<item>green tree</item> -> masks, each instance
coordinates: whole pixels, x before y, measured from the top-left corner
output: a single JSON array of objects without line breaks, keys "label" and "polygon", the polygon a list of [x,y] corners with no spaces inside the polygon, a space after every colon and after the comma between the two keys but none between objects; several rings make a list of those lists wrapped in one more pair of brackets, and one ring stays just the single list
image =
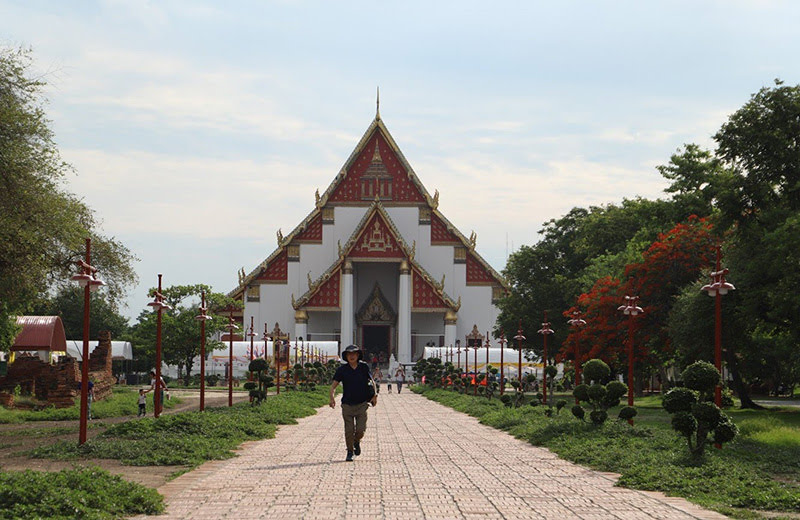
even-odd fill
[{"label": "green tree", "polygon": [[[61,288],[53,298],[38,302],[32,309],[34,315],[45,315],[60,316],[64,325],[67,339],[83,340],[84,290],[76,286],[68,287]],[[102,292],[90,292],[90,320],[89,339],[97,339],[100,331],[106,330],[111,332],[112,339],[118,340],[127,334],[129,326],[127,318],[118,313],[116,306],[110,303]]]},{"label": "green tree", "polygon": [[[109,285],[105,292],[112,301],[119,301],[124,295],[126,288],[137,279],[131,264],[134,258],[130,251],[117,241],[100,235],[92,210],[78,197],[64,189],[64,177],[73,171],[60,157],[44,108],[44,102],[41,92],[44,82],[32,71],[30,53],[24,50],[0,48],[0,185],[0,302],[0,321],[5,324],[9,316],[28,312],[35,301],[48,292],[68,284],[69,277],[75,273],[75,261],[83,256],[84,237],[93,237],[93,262],[100,270],[100,276]],[[0,328],[0,349],[8,349],[13,336],[4,324]]]},{"label": "green tree", "polygon": [[[200,354],[201,337],[199,324],[195,318],[200,312],[198,302],[202,291],[206,290],[206,300],[212,320],[206,321],[206,351],[221,347],[221,343],[210,338],[217,333],[226,330],[229,318],[213,311],[242,306],[241,303],[233,300],[221,293],[212,292],[210,287],[202,284],[169,286],[161,291],[172,310],[162,311],[162,361],[170,365],[176,365],[183,370],[187,381],[193,369],[194,358]],[[143,311],[138,318],[138,322],[133,326],[132,337],[135,350],[150,359],[155,361],[155,349],[157,329],[157,313],[150,311]],[[151,289],[150,294],[154,293],[155,289]]]}]

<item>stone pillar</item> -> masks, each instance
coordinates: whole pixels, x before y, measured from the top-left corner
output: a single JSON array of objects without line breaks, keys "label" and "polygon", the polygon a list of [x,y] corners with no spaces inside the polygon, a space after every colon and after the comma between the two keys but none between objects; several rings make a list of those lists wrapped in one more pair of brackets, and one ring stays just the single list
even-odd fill
[{"label": "stone pillar", "polygon": [[350,260],[346,260],[342,269],[341,292],[341,309],[340,323],[341,337],[341,345],[343,349],[354,342],[353,328],[354,316],[354,292],[353,267]]},{"label": "stone pillar", "polygon": [[308,319],[308,315],[306,309],[300,309],[295,312],[295,326],[294,337],[298,339],[302,337],[304,341],[308,339],[307,335]]},{"label": "stone pillar", "polygon": [[444,344],[445,348],[455,347],[456,335],[457,313],[452,310],[448,310],[445,314],[444,319]]},{"label": "stone pillar", "polygon": [[399,277],[398,300],[398,323],[397,327],[398,339],[398,361],[401,363],[411,363],[411,302],[411,277],[410,268],[408,262],[404,260],[400,265]]}]

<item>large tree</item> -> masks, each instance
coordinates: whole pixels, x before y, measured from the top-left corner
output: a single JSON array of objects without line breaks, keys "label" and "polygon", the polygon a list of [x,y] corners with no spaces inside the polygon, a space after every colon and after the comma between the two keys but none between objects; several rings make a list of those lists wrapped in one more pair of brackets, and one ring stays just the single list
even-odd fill
[{"label": "large tree", "polygon": [[[38,302],[31,311],[36,315],[53,315],[60,316],[64,325],[67,339],[83,340],[83,324],[84,290],[76,286],[68,286],[60,289],[53,297]],[[112,339],[119,340],[126,335],[129,327],[127,318],[119,313],[116,307],[108,300],[103,292],[91,292],[90,297],[90,320],[89,339],[97,339],[99,331],[110,331]]]},{"label": "large tree", "polygon": [[41,77],[32,70],[30,53],[24,50],[0,48],[0,211],[0,303],[0,349],[7,349],[13,337],[7,326],[11,315],[28,312],[36,300],[68,283],[69,276],[75,273],[75,261],[82,257],[85,237],[92,237],[94,242],[92,263],[100,269],[101,276],[108,285],[106,293],[113,302],[120,301],[126,289],[136,278],[132,265],[133,254],[117,240],[100,235],[93,212],[79,197],[67,191],[64,185],[65,176],[72,173],[72,168],[61,160],[44,108]]},{"label": "large tree", "polygon": [[[202,284],[170,286],[161,290],[166,302],[171,306],[172,310],[162,312],[162,361],[170,365],[175,365],[182,369],[188,381],[193,369],[194,358],[200,354],[201,335],[199,322],[194,318],[200,313],[199,302],[202,291],[206,291],[206,298],[211,320],[206,321],[206,331],[207,353],[222,344],[211,339],[216,333],[226,330],[229,318],[218,311],[241,306],[240,302],[235,301],[220,293],[213,292],[210,287]],[[154,361],[157,329],[157,313],[150,311],[143,311],[138,318],[138,322],[133,327],[132,340],[136,351],[142,356]],[[156,289],[151,289],[151,295]]]}]

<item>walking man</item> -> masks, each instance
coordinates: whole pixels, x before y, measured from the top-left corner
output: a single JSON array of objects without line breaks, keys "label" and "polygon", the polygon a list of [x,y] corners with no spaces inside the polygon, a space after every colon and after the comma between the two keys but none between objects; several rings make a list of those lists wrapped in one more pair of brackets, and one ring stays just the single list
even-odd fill
[{"label": "walking man", "polygon": [[360,442],[366,429],[367,412],[370,402],[374,407],[377,403],[377,397],[368,364],[363,361],[363,354],[357,345],[350,345],[344,350],[343,355],[346,362],[339,367],[333,377],[333,381],[330,390],[330,398],[329,407],[335,408],[334,393],[340,382],[343,386],[343,396],[341,400],[342,414],[344,420],[345,438],[347,450],[346,461],[353,461],[353,457],[361,454]]}]

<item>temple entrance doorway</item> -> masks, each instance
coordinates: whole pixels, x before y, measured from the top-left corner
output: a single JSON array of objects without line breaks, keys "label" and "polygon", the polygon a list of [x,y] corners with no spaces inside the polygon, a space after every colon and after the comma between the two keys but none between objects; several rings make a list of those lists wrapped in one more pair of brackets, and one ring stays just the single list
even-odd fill
[{"label": "temple entrance doorway", "polygon": [[363,347],[366,360],[371,366],[373,357],[376,356],[381,364],[388,363],[390,352],[390,337],[391,327],[388,325],[363,325],[362,328]]}]

